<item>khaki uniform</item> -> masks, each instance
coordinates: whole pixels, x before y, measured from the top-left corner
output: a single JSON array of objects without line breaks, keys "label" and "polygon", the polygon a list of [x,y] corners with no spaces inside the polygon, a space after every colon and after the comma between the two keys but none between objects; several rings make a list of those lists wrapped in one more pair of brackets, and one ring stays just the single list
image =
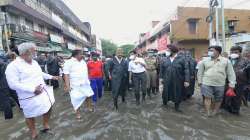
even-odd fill
[{"label": "khaki uniform", "polygon": [[157,69],[156,71],[157,67],[157,61],[155,57],[150,57],[145,59],[147,66],[147,88],[149,89],[158,87],[157,86]]}]

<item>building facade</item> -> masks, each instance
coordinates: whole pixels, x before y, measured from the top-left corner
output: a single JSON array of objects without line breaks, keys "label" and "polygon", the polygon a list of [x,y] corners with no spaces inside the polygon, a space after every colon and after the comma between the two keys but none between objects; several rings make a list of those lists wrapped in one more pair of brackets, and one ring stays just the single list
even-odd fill
[{"label": "building facade", "polygon": [[84,23],[60,0],[0,0],[0,15],[1,23],[0,21],[1,29],[2,33],[0,37],[0,48],[6,50],[10,49],[18,44],[22,42],[28,41],[32,41],[36,43],[39,47],[38,48],[39,51],[50,51],[61,52],[68,49],[70,50],[87,48],[91,47],[91,30],[90,26]]},{"label": "building facade", "polygon": [[[167,44],[173,43],[178,45],[180,49],[181,48],[191,51],[195,58],[199,59],[205,53],[206,53],[209,45],[209,41],[208,37],[209,31],[209,25],[206,21],[206,19],[209,14],[209,8],[191,7],[178,7],[176,14],[173,19],[164,21],[162,21],[149,32],[147,36],[145,34],[143,39],[140,39],[140,43],[137,48],[151,48],[149,45],[156,44],[154,40],[158,40],[163,37],[164,43]],[[246,10],[226,9],[225,12],[225,19],[226,23],[225,28],[227,37],[237,34],[242,33],[250,33],[250,10]],[[157,46],[153,48],[162,48],[158,45],[161,43],[157,43]],[[215,26],[213,30],[215,36]],[[167,50],[166,46],[164,49]]]}]

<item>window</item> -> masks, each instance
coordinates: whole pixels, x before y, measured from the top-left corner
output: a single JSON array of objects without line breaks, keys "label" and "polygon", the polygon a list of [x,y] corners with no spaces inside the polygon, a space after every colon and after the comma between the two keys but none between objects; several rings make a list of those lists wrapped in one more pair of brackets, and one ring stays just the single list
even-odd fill
[{"label": "window", "polygon": [[188,22],[189,33],[192,34],[196,34],[197,32],[197,26],[198,20],[196,19],[189,19]]},{"label": "window", "polygon": [[31,30],[33,30],[34,29],[33,22],[27,19],[25,20],[26,26],[27,28]]},{"label": "window", "polygon": [[36,0],[38,6],[41,7],[42,3],[41,4],[41,0]]},{"label": "window", "polygon": [[234,33],[235,31],[235,29],[237,22],[236,20],[231,20],[229,21],[228,22],[228,29],[229,33]]},{"label": "window", "polygon": [[43,25],[38,25],[38,31],[44,33],[45,32],[44,27]]}]

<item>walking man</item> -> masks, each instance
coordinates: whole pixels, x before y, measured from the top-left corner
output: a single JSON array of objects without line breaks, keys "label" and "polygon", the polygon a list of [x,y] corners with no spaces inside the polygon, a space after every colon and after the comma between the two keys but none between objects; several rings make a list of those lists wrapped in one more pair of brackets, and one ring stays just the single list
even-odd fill
[{"label": "walking man", "polygon": [[54,103],[53,90],[46,87],[45,84],[44,79],[49,79],[58,80],[58,77],[43,73],[39,65],[33,58],[35,51],[36,46],[32,43],[23,43],[18,46],[18,49],[20,57],[19,57],[8,65],[6,71],[6,77],[9,87],[17,92],[18,97],[20,105],[23,110],[24,116],[26,118],[26,122],[31,132],[32,139],[36,138],[38,134],[35,127],[35,118],[43,115],[43,124],[44,128],[41,132],[49,132],[50,128],[49,125],[50,111]]},{"label": "walking man", "polygon": [[[145,60],[141,57],[143,56],[138,55],[134,57],[129,63],[128,72],[129,70],[129,83],[133,83],[135,94],[136,101],[136,105],[140,105],[140,88],[142,91],[142,99],[143,103],[145,101],[146,93],[146,89],[147,88],[143,87],[147,85],[146,65],[146,64]],[[132,80],[133,77],[133,82]]]},{"label": "walking man", "polygon": [[154,53],[153,51],[149,51],[147,56],[145,60],[146,61],[147,69],[146,67],[147,73],[147,93],[150,98],[151,98],[151,93],[156,94],[157,80],[157,60],[155,56],[154,57]]},{"label": "walking man", "polygon": [[92,98],[94,103],[95,108],[96,107],[96,103],[98,99],[101,99],[103,92],[103,77],[104,73],[103,68],[103,62],[100,60],[98,60],[99,54],[92,52],[91,57],[92,59],[87,63],[89,76],[90,81],[92,89],[94,92],[94,94]]},{"label": "walking man", "polygon": [[64,84],[65,91],[70,93],[71,101],[71,102],[76,113],[76,118],[79,119],[81,118],[80,112],[80,108],[82,104],[83,104],[87,97],[91,97],[94,94],[91,88],[89,79],[88,78],[88,70],[87,65],[83,59],[83,52],[80,50],[74,50],[72,53],[72,57],[71,59],[66,61],[64,65],[64,69],[63,70],[64,74],[65,86]]},{"label": "walking man", "polygon": [[250,65],[250,61],[245,58],[242,57],[242,48],[239,46],[235,47],[232,47],[230,51],[230,59],[233,65],[234,71],[235,71],[237,84],[236,83],[235,90],[236,96],[234,97],[225,97],[225,99],[223,107],[231,113],[238,115],[240,114],[240,109],[242,102],[246,105],[247,105],[247,98],[245,98],[247,94],[247,88],[250,84],[249,85],[248,80],[250,77],[248,77],[249,73],[246,73],[248,72],[244,70]]},{"label": "walking man", "polygon": [[[229,59],[226,58],[221,56],[222,48],[219,46],[212,46],[210,47],[209,48],[208,55],[211,59],[206,59],[202,61],[199,65],[198,74],[197,73],[198,81],[199,86],[200,85],[202,94],[205,98],[204,103],[205,103],[205,107],[207,114],[207,116],[212,116],[217,114],[221,106],[225,89],[226,84],[226,80],[228,80],[229,84],[228,85],[229,88],[234,88],[236,83],[236,78],[234,70],[232,65]],[[214,109],[211,109],[212,100],[214,103]]]},{"label": "walking man", "polygon": [[118,100],[119,94],[122,98],[122,102],[125,102],[125,96],[127,88],[127,81],[126,83],[127,77],[128,64],[127,62],[124,58],[124,56],[122,48],[118,48],[116,52],[116,54],[111,61],[109,61],[108,69],[109,71],[109,79],[111,80],[111,84],[112,88],[111,87],[113,99],[115,109],[118,110]]},{"label": "walking man", "polygon": [[160,71],[160,84],[163,84],[163,91],[162,95],[163,101],[163,105],[167,105],[169,101],[171,101],[175,103],[175,110],[178,112],[182,112],[179,107],[184,95],[183,87],[187,88],[190,84],[190,76],[189,69],[187,61],[185,61],[183,56],[179,55],[178,54],[179,49],[174,45],[168,45],[168,47],[170,51],[168,54],[170,54],[170,56],[162,60]]}]

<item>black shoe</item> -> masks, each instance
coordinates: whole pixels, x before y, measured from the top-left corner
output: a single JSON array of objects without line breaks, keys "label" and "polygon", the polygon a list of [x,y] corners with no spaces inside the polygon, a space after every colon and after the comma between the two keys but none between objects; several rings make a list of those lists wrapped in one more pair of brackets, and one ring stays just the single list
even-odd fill
[{"label": "black shoe", "polygon": [[155,95],[156,95],[156,88],[153,88],[152,90],[152,94]]},{"label": "black shoe", "polygon": [[126,102],[125,98],[122,98],[122,102],[125,103],[126,103]]},{"label": "black shoe", "polygon": [[114,102],[114,109],[117,110],[118,110],[118,103],[116,99]]},{"label": "black shoe", "polygon": [[182,110],[179,109],[179,104],[175,103],[175,111],[181,113],[182,113]]},{"label": "black shoe", "polygon": [[140,101],[138,99],[136,102],[137,107],[138,106],[140,105]]},{"label": "black shoe", "polygon": [[51,131],[52,130],[48,128],[46,129],[40,130],[40,133],[44,134],[48,134],[53,135],[55,134]]}]

